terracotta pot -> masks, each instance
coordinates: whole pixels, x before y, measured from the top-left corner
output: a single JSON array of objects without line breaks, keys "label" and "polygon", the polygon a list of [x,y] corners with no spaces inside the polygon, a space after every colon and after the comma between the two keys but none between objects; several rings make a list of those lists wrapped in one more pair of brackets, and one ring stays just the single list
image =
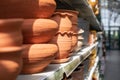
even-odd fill
[{"label": "terracotta pot", "polygon": [[91,31],[91,32],[94,36],[94,40],[97,40],[97,32],[94,30]]},{"label": "terracotta pot", "polygon": [[[70,53],[71,47],[71,38],[70,34],[66,33],[59,33],[61,32],[57,33],[57,35],[53,38],[52,42],[57,44],[59,49],[59,51],[56,56],[55,60],[56,60],[64,59],[64,61],[62,60],[63,63],[65,61],[70,60],[68,59],[67,59]],[[67,60],[65,60],[66,58]]]},{"label": "terracotta pot", "polygon": [[22,44],[22,43],[23,39],[22,41],[23,37],[22,39],[21,27],[23,20],[21,19],[0,19],[0,48],[3,47],[19,46],[23,45]]},{"label": "terracotta pot", "polygon": [[0,80],[16,80],[16,79],[20,72],[22,68],[22,55],[21,57],[22,49],[19,47],[7,47],[5,48],[0,48]]},{"label": "terracotta pot", "polygon": [[41,72],[48,66],[55,57],[56,53],[57,53],[58,49],[57,45],[53,44],[25,44],[27,45],[23,45],[24,49],[23,53],[22,57],[23,55],[23,68],[21,72],[21,74],[31,74]]},{"label": "terracotta pot", "polygon": [[65,32],[66,30],[66,32],[71,30],[72,26],[72,23],[70,18],[72,17],[72,14],[65,12],[61,12],[57,11],[59,12],[55,12],[52,17],[51,19],[55,20],[58,24],[59,26],[59,31],[61,32]]},{"label": "terracotta pot", "polygon": [[72,17],[70,18],[71,20],[73,25],[77,23],[78,23],[78,16],[79,12],[74,10],[70,10],[60,9],[55,10],[58,12],[68,13],[72,14]]},{"label": "terracotta pot", "polygon": [[90,33],[88,39],[88,45],[92,45],[93,44],[95,40],[94,39],[94,34],[92,33]]},{"label": "terracotta pot", "polygon": [[54,12],[56,8],[56,2],[53,0],[13,0],[15,1],[7,0],[1,0],[0,7],[0,18],[50,18]]},{"label": "terracotta pot", "polygon": [[22,27],[23,38],[24,42],[22,43],[43,43],[47,42],[51,40],[58,30],[58,25],[55,21],[48,19],[25,19],[23,24]]}]

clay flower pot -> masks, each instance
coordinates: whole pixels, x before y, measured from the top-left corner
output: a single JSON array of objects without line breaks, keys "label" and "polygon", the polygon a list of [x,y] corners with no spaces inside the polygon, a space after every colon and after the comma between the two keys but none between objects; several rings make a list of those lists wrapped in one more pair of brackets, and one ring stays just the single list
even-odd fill
[{"label": "clay flower pot", "polygon": [[50,18],[54,12],[56,8],[56,2],[53,0],[13,0],[15,1],[7,0],[1,0],[0,7],[0,18]]},{"label": "clay flower pot", "polygon": [[22,39],[21,27],[23,20],[24,19],[0,19],[0,48],[3,47],[19,46],[23,45],[22,44],[22,43],[23,39],[22,41],[23,37]]},{"label": "clay flower pot", "polygon": [[22,68],[22,58],[21,54],[22,52],[22,48],[18,47],[5,47],[7,48],[3,47],[5,48],[0,48],[0,80],[16,80],[16,79],[20,72]]},{"label": "clay flower pot", "polygon": [[59,31],[61,32],[65,32],[66,30],[66,32],[71,30],[72,26],[72,23],[70,18],[72,17],[72,14],[66,12],[62,12],[56,11],[58,12],[55,12],[51,18],[52,19],[56,21],[58,23],[59,27]]},{"label": "clay flower pot", "polygon": [[22,43],[43,43],[47,42],[51,40],[58,30],[58,25],[55,21],[48,19],[25,19],[23,25],[22,26],[23,40],[24,42]]},{"label": "clay flower pot", "polygon": [[53,44],[25,44],[27,45],[23,45],[24,49],[22,56],[23,56],[23,67],[21,73],[22,74],[30,74],[42,72],[51,62],[55,57],[56,53],[57,53],[58,49],[57,45]]},{"label": "clay flower pot", "polygon": [[90,32],[88,39],[88,45],[92,45],[94,43],[95,39],[94,38],[94,34]]},{"label": "clay flower pot", "polygon": [[61,63],[65,62],[69,60],[68,58],[70,53],[71,47],[71,37],[69,33],[62,33],[61,32],[57,33],[57,34],[52,40],[52,42],[57,44],[58,46],[59,51],[56,56],[55,60],[53,60],[53,63]]}]

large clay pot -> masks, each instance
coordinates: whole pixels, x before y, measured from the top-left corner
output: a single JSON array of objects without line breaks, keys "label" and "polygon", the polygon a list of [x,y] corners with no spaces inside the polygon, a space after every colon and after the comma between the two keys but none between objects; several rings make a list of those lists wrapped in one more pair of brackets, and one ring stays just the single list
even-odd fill
[{"label": "large clay pot", "polygon": [[57,45],[53,44],[25,44],[27,45],[23,45],[24,49],[23,53],[22,57],[23,55],[23,68],[21,72],[23,74],[31,74],[41,72],[48,66],[55,57],[56,53],[57,53],[58,49]]},{"label": "large clay pot", "polygon": [[0,19],[0,48],[3,47],[19,46],[23,45],[22,44],[22,43],[23,39],[22,41],[23,37],[22,39],[21,27],[23,20],[24,19]]},{"label": "large clay pot", "polygon": [[9,0],[1,0],[0,5],[0,18],[50,18],[54,12],[56,8],[56,2],[53,0],[11,0],[13,1]]},{"label": "large clay pot", "polygon": [[59,26],[59,31],[61,32],[65,32],[70,31],[72,27],[72,23],[70,18],[72,17],[72,14],[62,11],[64,12],[61,12],[58,11],[54,13],[51,19],[55,20],[57,22]]},{"label": "large clay pot", "polygon": [[5,48],[0,48],[0,80],[16,80],[16,79],[20,72],[22,68],[22,58],[21,54],[22,52],[22,48],[18,47],[5,47],[7,48],[3,47]]},{"label": "large clay pot", "polygon": [[22,43],[43,43],[47,42],[51,40],[58,30],[58,25],[54,20],[46,19],[25,19],[23,25],[22,26],[23,40],[24,42]]},{"label": "large clay pot", "polygon": [[57,34],[52,40],[52,42],[57,44],[59,49],[59,51],[56,56],[55,61],[54,59],[53,63],[61,63],[65,62],[69,60],[68,58],[70,53],[71,47],[71,37],[69,33],[62,33],[61,32],[57,33]]}]

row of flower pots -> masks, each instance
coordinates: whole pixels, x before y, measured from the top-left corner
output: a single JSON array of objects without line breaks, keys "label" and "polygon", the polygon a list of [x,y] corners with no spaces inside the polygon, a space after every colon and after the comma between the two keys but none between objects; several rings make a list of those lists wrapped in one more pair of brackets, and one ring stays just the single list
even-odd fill
[{"label": "row of flower pots", "polygon": [[76,46],[77,46],[78,34],[77,35],[78,30],[77,25],[77,18],[78,12],[69,10],[56,10],[55,12],[56,6],[56,4],[54,0],[27,0],[23,1],[13,0],[15,1],[7,0],[2,0],[0,4],[0,18],[4,18],[0,20],[0,55],[1,53],[0,60],[0,80],[15,80],[18,75],[21,74],[31,74],[41,72],[51,63],[60,63],[65,62],[69,60],[70,52],[74,51]]},{"label": "row of flower pots", "polygon": [[[55,57],[56,53],[58,52],[58,48],[56,44],[46,43],[54,36],[58,29],[58,25],[55,21],[46,19],[37,19],[33,20],[29,19],[1,19],[0,22],[0,55],[1,53],[0,60],[0,80],[14,80],[17,76],[17,75],[21,73],[24,74],[28,74],[35,73],[43,71],[44,68],[48,66],[47,65],[51,63],[51,62]],[[43,23],[48,25],[46,26],[42,24]],[[37,37],[37,41],[36,42],[36,38],[35,40],[36,36]],[[3,76],[6,75],[7,77]],[[31,22],[32,20],[33,22],[33,23]],[[49,34],[46,33],[49,32]],[[42,43],[44,44],[39,44]]]},{"label": "row of flower pots", "polygon": [[[51,62],[55,57],[56,54],[54,53],[57,53],[58,49],[57,45],[49,43],[46,43],[50,41],[55,34],[58,29],[58,25],[55,21],[48,19],[44,19],[46,18],[50,18],[54,12],[56,8],[56,2],[53,0],[19,0],[1,0],[0,7],[0,19],[1,17],[0,24],[0,55],[1,53],[0,60],[0,80],[15,80],[18,75],[21,74],[28,74],[35,73],[43,71],[46,66],[51,63]],[[21,18],[23,19],[18,19]]]},{"label": "row of flower pots", "polygon": [[[59,30],[59,26],[57,22],[51,19],[1,19],[0,22],[0,28],[1,26],[0,33],[0,51],[1,55],[0,62],[0,66],[2,66],[0,70],[2,76],[0,76],[0,80],[14,80],[17,76],[19,74],[30,74],[39,72],[43,71],[45,67],[46,67],[53,61],[53,63],[59,63],[68,61],[69,58],[68,58],[69,54],[67,54],[71,51],[72,43],[72,35],[78,35],[70,31],[60,32]],[[8,77],[6,77],[4,75],[5,73]],[[62,61],[60,60],[58,59],[62,59]],[[55,61],[52,60],[56,59]],[[66,57],[67,59],[65,59]],[[66,46],[63,46],[64,45]],[[11,66],[8,66],[9,65]]]}]

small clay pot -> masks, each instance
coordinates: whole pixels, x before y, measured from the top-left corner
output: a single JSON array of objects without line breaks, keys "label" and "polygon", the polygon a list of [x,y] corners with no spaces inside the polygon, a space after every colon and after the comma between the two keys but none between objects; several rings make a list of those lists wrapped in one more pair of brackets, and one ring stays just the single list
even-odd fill
[{"label": "small clay pot", "polygon": [[21,46],[23,41],[23,39],[21,31],[21,27],[23,20],[24,19],[0,19],[0,48],[5,47],[17,46]]},{"label": "small clay pot", "polygon": [[35,44],[40,43],[45,43],[50,41],[56,33],[58,30],[58,25],[54,20],[46,19],[25,19],[23,24],[22,27],[23,39],[23,43],[29,43],[27,44],[32,43],[37,43]]},{"label": "small clay pot", "polygon": [[55,12],[51,18],[52,19],[56,21],[58,23],[59,27],[59,31],[61,32],[65,32],[66,30],[66,32],[71,30],[72,26],[72,23],[70,18],[72,17],[72,14],[66,12],[62,12],[56,11],[58,12]]},{"label": "small clay pot", "polygon": [[[70,54],[71,48],[73,46],[71,44],[72,41],[71,41],[71,37],[69,33],[61,33],[61,32],[57,33],[57,35],[52,40],[53,43],[56,43],[58,45],[59,52],[57,53],[55,60],[57,60],[57,62],[61,62],[61,61],[58,61],[58,60],[64,59],[64,61],[62,60],[62,62],[66,61],[70,59],[67,59],[69,57],[69,54]],[[66,58],[67,60],[65,60]],[[54,63],[54,60],[53,63]]]},{"label": "small clay pot", "polygon": [[23,59],[23,67],[21,73],[22,74],[30,74],[42,72],[51,62],[55,57],[56,53],[57,53],[58,49],[57,45],[53,44],[25,44],[27,45],[23,45],[24,50],[22,55]]},{"label": "small clay pot", "polygon": [[22,68],[22,61],[23,63],[22,58],[21,52],[22,54],[22,48],[20,47],[3,47],[5,48],[0,48],[0,80],[16,80],[16,79],[20,72]]},{"label": "small clay pot", "polygon": [[88,39],[88,45],[90,45],[94,44],[95,39],[94,38],[94,34],[90,32]]},{"label": "small clay pot", "polygon": [[50,18],[54,12],[56,8],[56,2],[53,0],[13,0],[15,1],[7,0],[1,0],[0,7],[0,18]]}]

